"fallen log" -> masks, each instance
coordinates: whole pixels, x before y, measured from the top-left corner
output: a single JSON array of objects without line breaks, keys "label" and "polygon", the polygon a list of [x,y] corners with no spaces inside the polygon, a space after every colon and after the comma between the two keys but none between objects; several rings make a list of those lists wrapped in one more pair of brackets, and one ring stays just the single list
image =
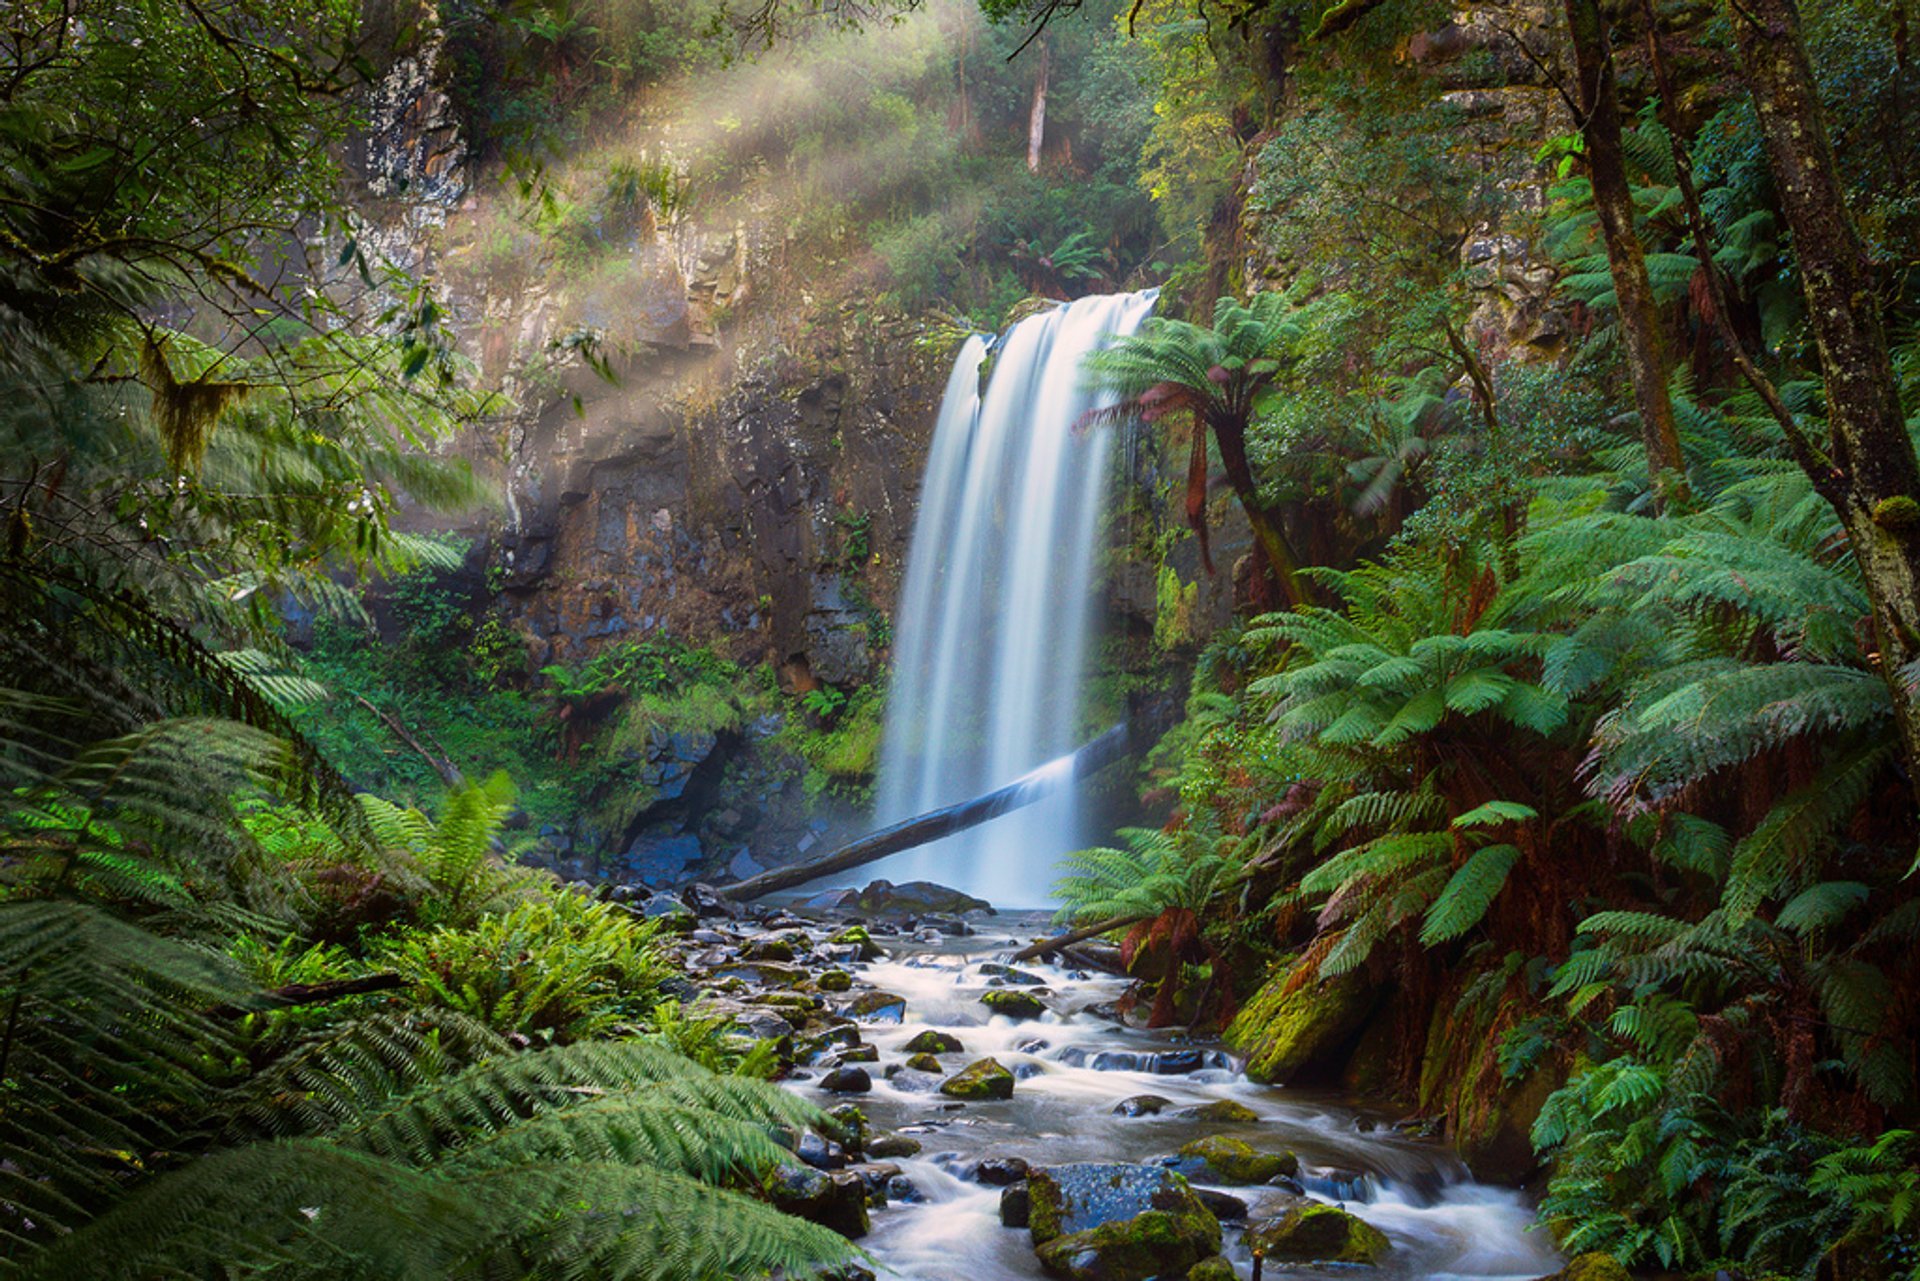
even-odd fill
[{"label": "fallen log", "polygon": [[1012,955],[1010,963],[1035,960],[1048,954],[1062,950],[1121,928],[1130,926],[1146,918],[1139,915],[1127,915],[1113,918],[1038,941]]},{"label": "fallen log", "polygon": [[1127,724],[1118,724],[1070,755],[1042,766],[1000,788],[973,799],[904,820],[860,838],[819,859],[795,866],[771,870],[717,890],[740,902],[798,886],[822,876],[858,867],[986,822],[1037,801],[1076,780],[1090,776],[1132,751],[1132,736]]}]

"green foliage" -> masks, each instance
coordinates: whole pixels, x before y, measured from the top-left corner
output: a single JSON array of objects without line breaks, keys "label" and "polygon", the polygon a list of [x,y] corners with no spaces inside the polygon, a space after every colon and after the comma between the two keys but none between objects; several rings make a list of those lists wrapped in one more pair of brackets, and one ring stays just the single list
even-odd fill
[{"label": "green foliage", "polygon": [[1227,850],[1187,836],[1173,836],[1153,830],[1132,828],[1120,832],[1126,848],[1092,848],[1069,854],[1062,862],[1063,874],[1053,889],[1063,904],[1057,915],[1062,922],[1083,924],[1121,917],[1148,919],[1171,909],[1200,910],[1236,884],[1243,870]]},{"label": "green foliage", "polygon": [[639,1025],[657,997],[657,983],[669,970],[651,944],[653,928],[609,904],[597,903],[573,893],[554,893],[481,916],[470,925],[404,933],[381,942],[372,962],[401,974],[415,984],[415,1001],[464,1014],[503,1034],[517,1033],[562,1043],[604,1035],[618,1027]]}]

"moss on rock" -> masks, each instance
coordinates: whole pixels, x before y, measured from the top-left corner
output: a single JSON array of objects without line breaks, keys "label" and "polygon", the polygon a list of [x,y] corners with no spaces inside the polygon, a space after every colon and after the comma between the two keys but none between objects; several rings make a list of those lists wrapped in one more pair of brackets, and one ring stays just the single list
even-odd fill
[{"label": "moss on rock", "polygon": [[1333,980],[1288,991],[1286,973],[1276,974],[1243,1006],[1224,1033],[1225,1044],[1247,1058],[1246,1075],[1260,1083],[1286,1083],[1311,1075],[1326,1075],[1339,1071],[1341,1052],[1366,1021],[1377,1002],[1377,993],[1357,974],[1343,975]]},{"label": "moss on rock", "polygon": [[977,1061],[943,1082],[940,1087],[940,1092],[951,1097],[967,1100],[1008,1099],[1014,1093],[1015,1079],[1014,1074],[992,1057]]},{"label": "moss on rock", "polygon": [[1203,1259],[1187,1271],[1187,1281],[1237,1281],[1237,1275],[1231,1262],[1223,1256],[1215,1255]]},{"label": "moss on rock", "polygon": [[980,997],[981,1003],[987,1006],[991,1012],[1017,1019],[1038,1018],[1046,1012],[1046,1006],[1036,997],[1027,992],[1007,989],[995,989],[987,992]]},{"label": "moss on rock", "polygon": [[1221,1243],[1220,1225],[1203,1207],[1176,1211],[1150,1210],[1134,1217],[1057,1237],[1035,1248],[1043,1268],[1051,1275],[1074,1281],[1142,1281],[1154,1277],[1180,1275],[1204,1258],[1217,1254]]},{"label": "moss on rock", "polygon": [[1219,1134],[1192,1141],[1178,1150],[1184,1165],[1189,1163],[1195,1167],[1184,1172],[1223,1182],[1238,1184],[1260,1184],[1282,1175],[1291,1176],[1297,1174],[1300,1164],[1293,1153],[1268,1153],[1258,1151],[1244,1141]]},{"label": "moss on rock", "polygon": [[1267,1258],[1288,1260],[1375,1264],[1392,1248],[1388,1239],[1382,1232],[1350,1213],[1330,1205],[1309,1203],[1297,1206],[1282,1217],[1247,1228],[1243,1241],[1254,1254]]}]

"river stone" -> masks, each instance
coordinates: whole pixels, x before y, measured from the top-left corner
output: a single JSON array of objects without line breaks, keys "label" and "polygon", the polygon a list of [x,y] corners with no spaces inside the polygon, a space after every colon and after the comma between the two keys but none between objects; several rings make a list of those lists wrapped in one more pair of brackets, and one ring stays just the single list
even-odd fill
[{"label": "river stone", "polygon": [[797,985],[806,979],[807,972],[798,966],[770,961],[744,961],[722,967],[718,972],[720,977],[735,977],[745,979],[768,987],[789,988]]},{"label": "river stone", "polygon": [[844,992],[851,989],[853,981],[852,975],[844,970],[835,968],[824,971],[816,978],[815,983],[819,990],[826,992]]},{"label": "river stone", "polygon": [[1035,1248],[1044,1270],[1069,1281],[1145,1281],[1149,1278],[1181,1275],[1200,1260],[1217,1254],[1221,1247],[1221,1229],[1217,1221],[1182,1188],[1186,1200],[1176,1208],[1152,1209],[1135,1216],[1057,1237]]},{"label": "river stone", "polygon": [[799,1166],[782,1165],[775,1168],[767,1177],[765,1189],[771,1202],[780,1210],[822,1225],[850,1238],[864,1236],[870,1228],[865,1185],[858,1175],[843,1170],[826,1173]]},{"label": "river stone", "polygon": [[1170,1100],[1158,1095],[1144,1094],[1130,1097],[1119,1102],[1112,1110],[1112,1114],[1127,1117],[1135,1117],[1157,1115],[1172,1104]]},{"label": "river stone", "polygon": [[829,937],[827,941],[830,945],[857,948],[860,960],[875,960],[883,958],[886,954],[874,941],[866,927],[861,925],[850,925]]},{"label": "river stone", "polygon": [[1030,1206],[1030,1187],[1025,1181],[1011,1185],[1003,1190],[999,1204],[999,1214],[1003,1226],[1010,1228],[1025,1228],[1029,1226]]},{"label": "river stone", "polygon": [[795,1155],[805,1164],[815,1169],[829,1171],[845,1167],[847,1163],[846,1153],[840,1144],[826,1140],[809,1131],[801,1136],[795,1150]]},{"label": "river stone", "polygon": [[901,1174],[889,1179],[885,1191],[887,1198],[893,1201],[905,1203],[917,1203],[924,1202],[926,1198],[917,1185],[905,1175]]},{"label": "river stone", "polygon": [[1125,1220],[1153,1210],[1175,1213],[1206,1211],[1183,1177],[1163,1167],[1123,1163],[1084,1162],[1034,1168],[1028,1174],[1033,1206],[1031,1226],[1036,1247],[1058,1237]]},{"label": "river stone", "polygon": [[1205,1105],[1184,1109],[1175,1114],[1180,1118],[1217,1122],[1253,1122],[1259,1119],[1258,1114],[1248,1107],[1234,1100],[1222,1099]]},{"label": "river stone", "polygon": [[1330,1205],[1311,1203],[1295,1207],[1283,1216],[1248,1227],[1244,1237],[1247,1247],[1257,1255],[1274,1259],[1374,1264],[1392,1247],[1385,1234],[1350,1213]]},{"label": "river stone", "polygon": [[947,1053],[964,1053],[964,1047],[958,1038],[937,1029],[929,1028],[917,1034],[903,1046],[904,1051],[910,1053],[942,1054]]},{"label": "river stone", "polygon": [[895,1133],[884,1135],[871,1141],[866,1146],[866,1151],[869,1156],[876,1158],[910,1157],[918,1154],[922,1149],[920,1141],[908,1135]]},{"label": "river stone", "polygon": [[1239,1184],[1260,1184],[1278,1176],[1294,1176],[1300,1166],[1293,1153],[1261,1153],[1243,1141],[1220,1135],[1214,1135],[1190,1142],[1179,1149],[1179,1160],[1175,1165],[1181,1172],[1205,1177],[1211,1176],[1218,1181]]},{"label": "river stone", "polygon": [[897,886],[885,880],[875,880],[860,892],[858,906],[862,912],[877,916],[921,916],[944,913],[957,914],[972,910],[992,911],[990,904],[946,887],[923,881],[911,882]]},{"label": "river stone", "polygon": [[783,963],[792,963],[796,958],[796,950],[787,939],[774,937],[750,940],[741,950],[742,957],[747,960]]},{"label": "river stone", "polygon": [[905,1060],[905,1067],[915,1071],[939,1074],[944,1072],[944,1067],[934,1055],[926,1053],[917,1053]]},{"label": "river stone", "polygon": [[997,978],[1006,984],[1018,986],[1041,986],[1047,981],[1040,976],[1003,964],[988,961],[978,967],[981,974],[990,978]]},{"label": "river stone", "polygon": [[1187,1281],[1237,1281],[1237,1275],[1231,1262],[1223,1255],[1216,1255],[1200,1261],[1187,1272]]},{"label": "river stone", "polygon": [[973,1176],[977,1182],[990,1186],[1008,1186],[1026,1179],[1029,1173],[1029,1163],[1020,1157],[1005,1157],[984,1159],[974,1167]]},{"label": "river stone", "polygon": [[858,1066],[847,1066],[836,1068],[823,1077],[819,1085],[822,1090],[838,1093],[866,1093],[872,1090],[872,1079],[868,1072]]},{"label": "river stone", "polygon": [[830,1066],[839,1066],[852,1063],[862,1063],[879,1062],[879,1049],[871,1044],[860,1044],[843,1049],[837,1052],[830,1061]]},{"label": "river stone", "polygon": [[877,1023],[898,1023],[902,1021],[906,1004],[905,998],[896,994],[876,990],[861,993],[853,998],[845,1008],[845,1013],[861,1021]]},{"label": "river stone", "polygon": [[1017,1019],[1038,1018],[1046,1012],[1046,1006],[1036,997],[1024,991],[997,989],[984,993],[979,999],[993,1013]]},{"label": "river stone", "polygon": [[1228,1193],[1197,1186],[1194,1193],[1221,1222],[1241,1222],[1247,1220],[1250,1210],[1247,1202]]},{"label": "river stone", "polygon": [[972,1100],[1010,1098],[1014,1092],[1015,1076],[995,1059],[987,1058],[975,1062],[941,1083],[939,1088],[942,1093],[954,1098]]}]

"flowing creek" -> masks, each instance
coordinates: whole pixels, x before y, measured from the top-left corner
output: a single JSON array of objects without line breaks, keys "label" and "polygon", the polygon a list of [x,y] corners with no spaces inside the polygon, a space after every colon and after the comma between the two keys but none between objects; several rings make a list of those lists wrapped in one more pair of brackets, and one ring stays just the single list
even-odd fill
[{"label": "flowing creek", "polygon": [[[1037,1167],[1087,1161],[1157,1164],[1189,1141],[1216,1133],[1244,1139],[1261,1151],[1293,1151],[1300,1160],[1299,1183],[1313,1199],[1342,1205],[1388,1235],[1393,1247],[1373,1275],[1398,1278],[1536,1278],[1555,1271],[1562,1262],[1519,1191],[1475,1183],[1449,1148],[1396,1132],[1387,1117],[1329,1096],[1250,1083],[1221,1048],[1131,1028],[1098,1011],[1125,991],[1125,979],[1039,963],[1019,967],[1044,981],[1044,988],[1020,988],[984,971],[1045,930],[1043,916],[1001,916],[977,923],[970,937],[873,934],[890,955],[865,963],[839,962],[855,976],[854,998],[871,988],[905,997],[905,1004],[855,1021],[879,1060],[859,1065],[871,1073],[871,1092],[852,1094],[823,1091],[824,1068],[804,1067],[790,1086],[826,1108],[852,1101],[864,1111],[875,1134],[904,1133],[923,1145],[913,1157],[891,1157],[922,1198],[873,1209],[871,1234],[862,1240],[885,1274],[922,1281],[996,1281],[1043,1276],[1027,1231],[1000,1224],[1001,1190],[974,1177],[981,1160],[1018,1157]],[[900,1070],[909,1040],[931,1027],[958,1037],[964,1050],[938,1056],[947,1074],[991,1055],[1019,1078],[1011,1099],[958,1103],[938,1092],[939,1076]],[[1039,1018],[1018,1020],[990,1012],[978,998],[991,990],[1041,990],[1050,1009]],[[1246,1202],[1253,1222],[1284,1211],[1295,1198],[1281,1187],[1212,1185]],[[1222,1123],[1179,1117],[1180,1110],[1230,1099],[1256,1112],[1258,1121]],[[1241,1279],[1252,1275],[1252,1257],[1239,1238],[1242,1224],[1228,1221],[1224,1249]],[[1355,1273],[1354,1265],[1304,1265],[1265,1260],[1265,1275]],[[1118,1116],[1116,1104],[1142,1094],[1169,1101],[1158,1115]]]}]

